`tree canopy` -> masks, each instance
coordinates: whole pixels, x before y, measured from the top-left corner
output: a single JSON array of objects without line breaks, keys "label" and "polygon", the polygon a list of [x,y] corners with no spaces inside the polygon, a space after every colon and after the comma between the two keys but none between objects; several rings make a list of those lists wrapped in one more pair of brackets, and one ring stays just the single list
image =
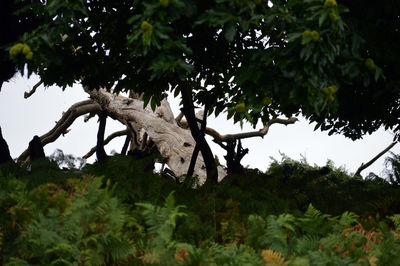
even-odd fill
[{"label": "tree canopy", "polygon": [[131,1],[83,0],[59,1],[21,1],[23,7],[17,14],[23,17],[33,13],[38,27],[21,35],[18,40],[6,47],[9,51],[10,57],[21,69],[27,64],[29,73],[38,73],[45,85],[55,84],[64,87],[78,81],[90,89],[113,88],[114,92],[131,91],[144,94],[144,103],[150,102],[153,108],[159,104],[165,91],[173,91],[175,95],[181,94],[184,112],[193,136],[199,145],[209,171],[213,166],[213,157],[194,115],[195,105],[207,105],[207,114],[224,112],[236,122],[246,120],[255,125],[261,120],[264,124],[281,115],[289,116],[302,114],[322,129],[356,139],[383,126],[399,130],[400,63],[397,46],[400,38],[399,27],[399,4],[394,1],[379,4],[374,1],[298,0],[226,0],[204,1],[174,0]]}]

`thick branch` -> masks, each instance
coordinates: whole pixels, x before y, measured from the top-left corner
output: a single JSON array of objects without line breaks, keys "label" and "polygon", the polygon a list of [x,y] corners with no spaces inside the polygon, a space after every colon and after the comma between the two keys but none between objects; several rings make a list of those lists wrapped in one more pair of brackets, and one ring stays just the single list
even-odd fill
[{"label": "thick branch", "polygon": [[355,176],[359,176],[363,170],[367,168],[371,165],[377,160],[384,154],[390,150],[391,148],[397,144],[397,141],[394,141],[387,147],[379,153],[376,156],[366,163],[362,163],[360,167],[359,167],[354,175]]},{"label": "thick branch", "polygon": [[98,162],[106,160],[108,156],[107,155],[104,149],[104,137],[106,124],[107,116],[107,112],[106,110],[102,110],[99,115],[99,127],[97,135],[96,155]]},{"label": "thick branch", "polygon": [[28,92],[25,92],[24,94],[24,98],[26,99],[33,95],[36,91],[37,88],[42,84],[43,84],[43,82],[41,79],[39,82],[34,85],[32,89]]},{"label": "thick branch", "polygon": [[[120,130],[122,131],[118,131],[111,134],[104,140],[104,146],[106,145],[114,139],[114,138],[127,135],[128,134],[128,130]],[[86,159],[87,159],[93,155],[96,151],[96,147],[98,147],[96,146],[92,148],[91,149],[87,154],[86,154],[81,158]]]},{"label": "thick branch", "polygon": [[194,105],[192,95],[192,91],[188,84],[183,84],[181,91],[183,107],[181,110],[184,114],[187,120],[191,133],[193,137],[196,141],[196,145],[198,145],[203,157],[206,168],[207,176],[207,181],[216,184],[218,183],[218,173],[217,168],[212,151],[207,142],[204,135],[201,131],[198,126],[197,120],[194,111]]},{"label": "thick branch", "polygon": [[[195,115],[197,119],[201,119],[200,127],[200,131],[201,137],[205,138],[204,137],[206,127],[207,119],[207,113],[209,109],[210,102],[211,101],[207,100],[205,105],[205,109],[204,112],[199,112]],[[196,141],[196,143],[189,166],[187,175],[190,176],[192,176],[194,171],[194,169],[197,159],[198,154],[200,150],[200,148],[199,141]],[[202,117],[200,118],[198,117],[202,115]]]},{"label": "thick branch", "polygon": [[[100,112],[102,107],[94,101],[90,100],[85,101],[79,102],[73,105],[65,112],[61,118],[51,130],[47,133],[41,136],[40,139],[43,146],[47,145],[49,143],[53,142],[65,132],[68,128],[75,120],[78,117],[91,112]],[[29,154],[29,150],[27,149],[18,157],[18,163],[22,163],[28,159]]]}]

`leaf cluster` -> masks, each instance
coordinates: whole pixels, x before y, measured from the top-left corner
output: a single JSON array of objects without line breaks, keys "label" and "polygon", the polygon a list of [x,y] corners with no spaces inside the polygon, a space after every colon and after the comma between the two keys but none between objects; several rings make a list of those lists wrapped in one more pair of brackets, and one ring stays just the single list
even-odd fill
[{"label": "leaf cluster", "polygon": [[[394,42],[381,41],[393,38],[399,40],[398,21],[399,4],[388,4],[378,5],[372,1],[347,1],[336,3],[329,0],[220,1],[191,1],[187,0],[149,1],[92,1],[74,0],[67,3],[60,1],[25,3],[19,13],[22,17],[35,12],[39,27],[20,36],[19,42],[28,44],[34,55],[28,62],[14,58],[22,70],[26,62],[29,71],[38,73],[46,85],[56,84],[65,87],[79,80],[90,89],[115,87],[115,92],[132,90],[144,94],[145,105],[150,101],[153,108],[161,101],[163,92],[170,90],[178,95],[182,89],[190,88],[196,102],[202,104],[209,101],[211,108],[209,112],[217,115],[224,112],[236,122],[246,120],[256,125],[258,121],[265,122],[280,115],[292,116],[301,113],[323,130],[343,134],[354,139],[376,130],[382,125],[388,128],[398,127],[399,63]],[[237,104],[246,106],[245,110],[237,111]]]}]

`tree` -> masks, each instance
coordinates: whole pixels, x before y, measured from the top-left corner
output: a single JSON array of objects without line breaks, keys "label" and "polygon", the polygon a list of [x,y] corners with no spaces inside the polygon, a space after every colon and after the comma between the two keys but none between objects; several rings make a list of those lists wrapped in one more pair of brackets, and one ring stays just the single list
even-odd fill
[{"label": "tree", "polygon": [[[162,101],[164,92],[169,90],[182,97],[182,111],[195,142],[195,150],[200,151],[204,160],[208,179],[217,182],[217,169],[212,152],[204,138],[206,130],[206,117],[213,112],[217,115],[225,111],[236,122],[246,120],[255,126],[258,121],[267,124],[282,115],[289,117],[301,113],[323,130],[343,134],[354,139],[371,132],[382,126],[398,130],[399,104],[399,78],[398,57],[389,56],[395,44],[383,44],[378,38],[393,35],[398,40],[398,5],[393,2],[389,9],[384,5],[362,1],[344,2],[349,8],[339,4],[334,0],[276,0],[272,1],[246,0],[191,1],[187,0],[133,1],[77,0],[65,2],[52,0],[26,4],[21,13],[34,12],[39,23],[36,29],[21,36],[20,43],[8,46],[12,59],[21,68],[27,63],[29,73],[38,73],[45,85],[56,84],[63,87],[79,81],[90,91],[101,88],[112,89],[115,93],[130,91],[143,95],[144,107],[150,102],[153,111]],[[196,106],[206,106],[200,128],[195,113]],[[372,35],[368,27],[360,27],[365,22],[369,25],[379,20],[373,29],[384,29]],[[380,12],[359,12],[372,6]]]}]

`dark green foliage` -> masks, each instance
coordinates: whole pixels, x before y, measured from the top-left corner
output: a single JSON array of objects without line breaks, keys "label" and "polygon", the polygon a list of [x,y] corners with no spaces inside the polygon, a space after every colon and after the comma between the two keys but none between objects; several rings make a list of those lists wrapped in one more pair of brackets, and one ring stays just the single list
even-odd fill
[{"label": "dark green foliage", "polygon": [[216,183],[217,177],[212,151],[198,130],[194,115],[194,106],[209,106],[206,115],[227,113],[227,118],[242,123],[247,120],[254,126],[259,122],[265,123],[280,116],[295,116],[301,114],[311,122],[316,122],[316,128],[357,139],[382,127],[399,131],[400,60],[397,44],[400,38],[399,23],[400,4],[393,0],[381,4],[371,0],[336,1],[332,0],[299,0],[193,1],[188,0],[116,1],[83,0],[63,1],[33,1],[16,0],[20,5],[18,16],[32,22],[31,14],[35,13],[35,27],[8,41],[0,50],[8,53],[6,60],[14,63],[22,73],[26,68],[29,73],[37,73],[46,87],[55,84],[64,88],[78,81],[87,89],[112,88],[114,92],[128,92],[143,93],[144,105],[150,104],[153,109],[160,103],[165,92],[170,91],[182,96],[182,106],[190,129],[204,158],[208,179]]},{"label": "dark green foliage", "polygon": [[0,174],[0,254],[2,263],[6,265],[48,265],[52,264],[111,265],[288,265],[392,265],[400,259],[400,218],[399,204],[395,196],[399,194],[399,188],[381,179],[355,179],[329,164],[324,168],[312,167],[304,161],[298,162],[285,157],[282,162],[275,161],[265,175],[255,170],[246,170],[242,176],[229,176],[217,186],[206,186],[196,189],[144,170],[150,159],[134,160],[130,157],[117,155],[109,158],[104,162],[86,166],[80,170],[60,170],[56,164],[48,160],[39,161],[31,166],[32,171],[2,166]]}]

